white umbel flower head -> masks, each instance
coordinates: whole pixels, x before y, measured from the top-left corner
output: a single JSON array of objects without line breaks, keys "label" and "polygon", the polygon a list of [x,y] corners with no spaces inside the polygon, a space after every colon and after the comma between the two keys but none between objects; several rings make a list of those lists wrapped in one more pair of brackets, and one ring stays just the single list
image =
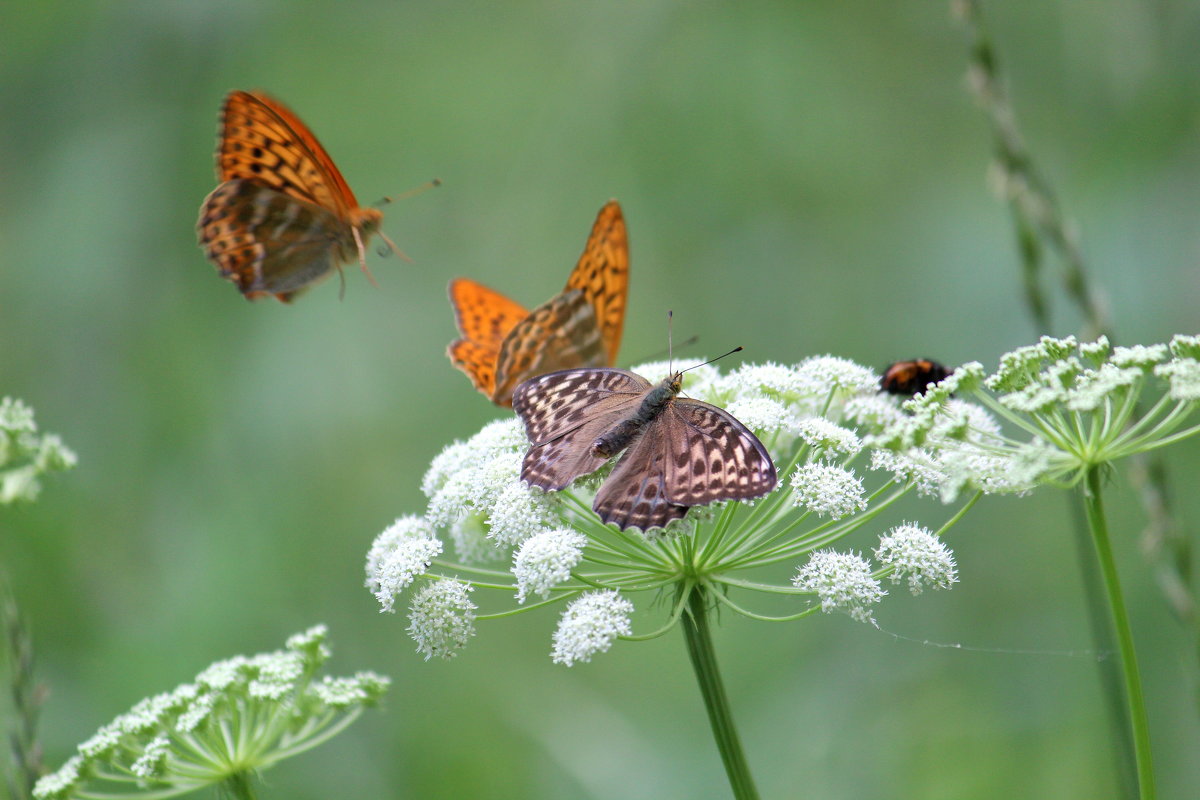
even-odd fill
[{"label": "white umbel flower head", "polygon": [[777,433],[794,433],[799,423],[796,414],[780,401],[766,397],[749,396],[736,398],[727,404],[726,411],[752,430],[767,435]]},{"label": "white umbel flower head", "polygon": [[[389,679],[369,673],[339,679],[319,678],[316,672],[329,655],[324,626],[316,626],[287,640],[287,649],[248,657],[237,656],[209,666],[191,683],[140,701],[77,748],[77,753],[57,772],[39,779],[32,793],[35,800],[65,800],[82,797],[173,797],[219,784],[246,784],[250,777],[284,759],[315,747],[348,725],[366,707],[374,705],[386,691]],[[131,775],[144,791],[133,791]]]},{"label": "white umbel flower head", "polygon": [[475,635],[474,623],[476,606],[471,602],[469,595],[473,588],[460,581],[448,579],[430,581],[415,594],[410,607],[408,632],[417,644],[417,648],[428,660],[433,657],[452,658],[466,645],[470,637]]},{"label": "white umbel flower head", "polygon": [[424,518],[408,515],[397,519],[377,537],[368,554],[366,565],[366,587],[375,595],[381,606],[381,611],[393,612],[396,597],[430,566],[431,562],[442,552],[442,544],[434,535],[432,527]]},{"label": "white umbel flower head", "polygon": [[809,385],[795,368],[769,362],[762,364],[742,364],[720,380],[721,386],[735,396],[750,396],[769,397],[785,402],[794,402],[806,398],[811,394]]},{"label": "white umbel flower head", "polygon": [[1169,381],[1169,396],[1172,400],[1183,401],[1189,401],[1200,400],[1200,360],[1188,357],[1181,357],[1160,365],[1155,368],[1156,375]]},{"label": "white umbel flower head", "polygon": [[937,589],[948,589],[958,581],[956,565],[951,551],[929,530],[912,523],[905,523],[890,530],[881,540],[874,554],[880,563],[893,568],[892,579],[894,583],[907,579],[909,589],[915,596],[927,587]]},{"label": "white umbel flower head", "polygon": [[581,561],[587,538],[581,534],[567,529],[558,529],[537,534],[526,540],[514,555],[513,572],[517,582],[517,601],[523,604],[531,594],[547,599],[552,588],[569,577],[571,572]]},{"label": "white umbel flower head", "polygon": [[802,590],[816,593],[820,601],[822,612],[829,613],[838,610],[844,611],[855,620],[874,623],[869,608],[887,594],[871,573],[870,564],[858,554],[824,550],[814,553],[793,579],[793,585]]},{"label": "white umbel flower head", "polygon": [[821,516],[828,516],[835,520],[867,508],[862,482],[854,473],[837,466],[821,463],[810,463],[797,469],[792,477],[793,498],[794,502]]},{"label": "white umbel flower head", "polygon": [[607,651],[618,636],[632,634],[632,627],[630,617],[634,609],[633,604],[614,590],[588,592],[575,599],[564,612],[553,637],[552,661],[571,667],[576,662],[588,662],[595,653]]},{"label": "white umbel flower head", "polygon": [[557,499],[554,495],[531,489],[521,481],[511,481],[497,495],[488,519],[489,527],[488,538],[497,545],[512,547],[520,544],[529,538],[550,528],[553,512]]},{"label": "white umbel flower head", "polygon": [[0,504],[35,500],[40,490],[39,476],[54,471],[60,471],[73,467],[77,461],[76,455],[54,434],[38,435],[33,410],[20,400],[7,397],[0,400]]},{"label": "white umbel flower head", "polygon": [[811,357],[799,363],[795,368],[803,391],[814,396],[826,396],[831,390],[848,396],[861,395],[873,395],[878,389],[879,379],[874,370],[865,367],[849,360],[829,355]]},{"label": "white umbel flower head", "polygon": [[840,426],[822,417],[813,417],[801,423],[798,430],[799,435],[813,450],[819,456],[830,458],[855,456],[862,450],[863,442],[854,431]]}]

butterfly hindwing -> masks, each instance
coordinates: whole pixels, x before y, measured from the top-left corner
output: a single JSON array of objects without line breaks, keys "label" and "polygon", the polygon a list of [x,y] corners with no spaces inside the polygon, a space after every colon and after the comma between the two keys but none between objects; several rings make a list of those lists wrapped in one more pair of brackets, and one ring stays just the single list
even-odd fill
[{"label": "butterfly hindwing", "polygon": [[663,430],[652,422],[621,458],[594,498],[593,508],[604,523],[615,523],[621,529],[635,527],[644,531],[654,527],[663,527],[672,520],[683,518],[689,506],[676,503],[669,498],[666,478],[671,460],[669,444],[663,437]]},{"label": "butterfly hindwing", "polygon": [[621,341],[627,298],[629,270],[628,237],[621,208],[616,201],[610,201],[599,212],[581,256],[563,291],[581,290],[594,310],[598,327],[604,344],[604,357],[595,364],[611,364],[615,362]]},{"label": "butterfly hindwing", "polygon": [[725,410],[704,402],[685,398],[675,400],[655,422],[661,425],[671,458],[666,464],[666,492],[671,502],[686,506],[703,505],[718,501],[758,497],[773,489],[777,481],[776,469],[768,452],[753,432]]},{"label": "butterfly hindwing", "polygon": [[296,293],[331,273],[344,255],[345,248],[355,246],[339,235],[338,220],[321,206],[297,200],[251,181],[235,180],[221,183],[205,200],[197,226],[199,241],[209,259],[217,266],[223,276],[235,282],[240,290],[252,299],[262,294],[275,294],[286,302]]},{"label": "butterfly hindwing", "polygon": [[467,375],[478,390],[491,397],[495,386],[497,361],[504,338],[529,312],[517,303],[500,293],[474,281],[460,278],[451,281],[448,290],[451,304],[455,314],[456,325],[462,337],[448,345],[447,354],[453,364]]}]

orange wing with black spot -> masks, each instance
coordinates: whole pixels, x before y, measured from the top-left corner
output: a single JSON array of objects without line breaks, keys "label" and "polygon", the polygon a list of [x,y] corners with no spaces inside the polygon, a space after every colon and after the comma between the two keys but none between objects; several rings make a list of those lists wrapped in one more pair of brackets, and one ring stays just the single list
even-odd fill
[{"label": "orange wing with black spot", "polygon": [[497,361],[503,341],[516,325],[529,316],[529,312],[519,304],[500,293],[470,279],[461,278],[450,281],[449,298],[455,314],[456,325],[462,338],[450,343],[446,353],[454,365],[465,373],[479,391],[491,397],[495,386]]},{"label": "orange wing with black spot", "polygon": [[224,278],[234,281],[249,300],[269,295],[287,303],[299,292],[325,278],[356,257],[366,273],[365,246],[371,235],[378,230],[383,214],[376,209],[359,207],[354,195],[323,147],[303,122],[283,104],[263,94],[233,90],[222,106],[216,162],[219,185],[203,202],[197,226],[198,241]]},{"label": "orange wing with black spot", "polygon": [[235,90],[228,94],[222,109],[217,160],[217,177],[219,181],[247,179],[298,199],[319,205],[346,219],[359,206],[354,194],[322,145],[302,121],[282,103],[266,95]]},{"label": "orange wing with black spot", "polygon": [[627,231],[621,209],[617,201],[610,201],[599,212],[579,261],[570,276],[564,292],[579,288],[593,307],[600,330],[606,357],[605,366],[615,363],[621,340],[626,307],[629,276],[629,259]]},{"label": "orange wing with black spot", "polygon": [[532,377],[561,369],[606,365],[614,362],[620,342],[627,294],[629,262],[625,226],[619,205],[611,201],[600,210],[580,259],[563,291],[529,312],[505,296],[472,281],[460,279],[451,283],[450,296],[462,338],[450,344],[447,353],[453,364],[469,376],[476,388],[498,405],[509,408],[517,385]]}]

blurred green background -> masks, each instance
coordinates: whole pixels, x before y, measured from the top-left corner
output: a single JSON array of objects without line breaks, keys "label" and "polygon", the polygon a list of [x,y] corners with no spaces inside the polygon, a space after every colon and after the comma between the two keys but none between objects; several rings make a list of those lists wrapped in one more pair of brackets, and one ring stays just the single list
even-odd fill
[{"label": "blurred green background", "polygon": [[[331,626],[335,675],[369,667],[395,678],[388,704],[321,749],[269,771],[263,797],[724,798],[728,790],[678,632],[646,644],[620,643],[593,663],[566,670],[548,659],[557,609],[487,624],[459,659],[425,664],[406,636],[404,615],[382,615],[361,582],[367,546],[395,516],[424,509],[418,479],[440,447],[498,416],[442,353],[455,334],[444,286],[455,275],[471,276],[533,306],[561,288],[601,204],[618,197],[629,222],[633,268],[622,362],[641,361],[665,347],[665,310],[675,309],[678,337],[699,333],[704,353],[744,344],[748,361],[789,361],[826,351],[873,365],[915,356],[986,363],[1037,335],[1023,307],[1009,215],[985,187],[991,135],[965,87],[965,37],[944,3],[788,2],[109,2],[10,4],[0,38],[0,393],[22,398],[81,455],[76,471],[51,478],[37,505],[0,509],[0,560],[34,629],[40,674],[50,688],[41,731],[51,766],[133,701],[185,681],[214,659],[278,648],[287,635],[320,621]],[[1084,657],[957,651],[897,640],[840,615],[777,626],[726,618],[716,641],[744,742],[764,797],[879,798],[1118,797],[1096,665]],[[1026,135],[1081,231],[1093,276],[1123,342],[1154,342],[1197,329],[1200,277],[1200,5],[1182,0],[1011,1],[986,7]],[[334,279],[290,305],[247,302],[206,263],[192,231],[200,201],[212,187],[217,108],[229,88],[264,88],[291,105],[321,139],[364,204],[439,176],[444,187],[388,207],[384,228],[414,262],[370,256],[380,291],[349,267],[343,303]],[[914,598],[897,591],[877,612],[882,627],[914,638],[1020,651],[1089,649],[1066,496],[1046,490],[1028,499],[986,499],[952,535],[963,582],[952,592]],[[1200,780],[1194,640],[1170,614],[1137,543],[1142,514],[1123,472],[1112,483],[1111,507],[1144,671],[1163,798],[1192,796]],[[1194,440],[1168,454],[1179,519],[1190,533],[1200,519],[1195,483],[1200,448]],[[1080,320],[1057,294],[1055,334],[1073,333]],[[905,511],[937,525],[950,511],[927,501]]]}]

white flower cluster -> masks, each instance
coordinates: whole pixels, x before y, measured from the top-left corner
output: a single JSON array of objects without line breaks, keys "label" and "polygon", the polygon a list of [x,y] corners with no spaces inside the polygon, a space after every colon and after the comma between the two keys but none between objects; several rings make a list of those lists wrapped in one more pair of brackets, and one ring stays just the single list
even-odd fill
[{"label": "white flower cluster", "polygon": [[492,557],[499,555],[494,545],[514,546],[550,524],[553,516],[554,500],[550,495],[532,491],[519,479],[521,462],[528,445],[520,421],[514,417],[492,422],[466,442],[455,442],[435,458],[422,483],[422,490],[430,500],[426,516],[434,527],[448,529],[461,558],[475,560],[487,552],[478,537],[482,532],[492,541]]},{"label": "white flower cluster", "polygon": [[827,516],[836,520],[866,509],[867,505],[861,480],[852,472],[837,466],[823,463],[811,463],[799,467],[793,474],[791,481],[794,492],[793,498],[795,502],[822,517]]},{"label": "white flower cluster", "polygon": [[828,614],[836,610],[844,611],[857,621],[874,623],[869,609],[887,594],[872,574],[870,564],[857,553],[841,553],[831,550],[823,550],[814,553],[793,579],[793,585],[804,591],[816,593],[820,601],[822,610]]},{"label": "white flower cluster", "polygon": [[393,612],[396,596],[427,570],[432,562],[442,551],[442,543],[435,536],[431,525],[423,518],[410,515],[399,518],[376,538],[368,554],[366,569],[366,586],[376,597],[383,611]]},{"label": "white flower cluster", "polygon": [[517,603],[524,603],[529,594],[534,594],[547,599],[553,587],[567,579],[583,557],[583,550],[587,543],[587,538],[578,532],[565,529],[559,529],[540,533],[526,540],[514,555],[513,573],[517,582]]},{"label": "white flower cluster", "polygon": [[[1044,337],[1037,343],[1003,355],[997,372],[985,377],[982,367],[974,363],[960,368],[948,379],[904,406],[912,415],[906,435],[889,443],[896,452],[875,455],[875,466],[918,481],[924,491],[937,491],[948,501],[967,485],[988,492],[1026,492],[1039,482],[1077,480],[1083,468],[1150,449],[1162,441],[1193,433],[1172,434],[1192,409],[1188,404],[1200,398],[1200,336],[1175,336],[1169,344],[1113,348],[1105,337],[1082,345],[1073,338]],[[953,400],[953,393],[971,394],[1033,436],[1025,443],[1006,437],[980,408],[964,414],[962,401]],[[1154,383],[1155,376],[1165,384],[1165,397],[1141,419],[1135,419],[1140,394]],[[994,396],[981,391],[985,386]]]},{"label": "white flower cluster", "polygon": [[[507,418],[490,423],[470,439],[453,443],[434,459],[421,484],[429,503],[424,517],[402,517],[379,536],[368,555],[366,585],[387,612],[397,607],[399,594],[409,590],[408,631],[426,658],[455,656],[475,633],[474,572],[481,587],[500,589],[497,569],[469,566],[508,554],[516,604],[572,597],[554,635],[553,660],[570,666],[608,648],[616,637],[630,634],[631,601],[614,590],[584,591],[599,575],[599,587],[616,574],[624,585],[654,584],[675,567],[653,561],[660,548],[672,549],[675,537],[701,532],[717,518],[726,518],[727,504],[696,506],[670,532],[651,532],[647,542],[592,541],[590,532],[600,528],[585,506],[606,475],[605,467],[562,494],[531,490],[519,479],[521,464],[528,445],[519,419]],[[943,462],[919,471],[915,452],[879,451],[883,443],[915,438],[918,418],[902,409],[898,400],[880,393],[876,372],[834,356],[817,356],[795,364],[744,364],[725,374],[712,364],[661,361],[635,366],[633,371],[656,383],[673,369],[685,369],[683,393],[725,408],[760,435],[776,461],[781,480],[774,499],[760,511],[763,529],[790,516],[794,520],[809,513],[853,529],[853,517],[868,510],[867,489],[851,464],[867,450],[882,452],[875,465],[934,488],[949,481]],[[938,419],[925,439],[994,436],[999,427],[981,408],[956,401],[928,416]],[[818,581],[824,605],[849,602],[828,593],[840,582],[819,582],[814,572],[806,580]],[[462,565],[441,561],[441,541],[453,544]],[[894,575],[904,565],[887,563]]]},{"label": "white flower cluster", "polygon": [[1105,402],[1121,399],[1124,393],[1153,372],[1167,379],[1172,399],[1185,399],[1176,393],[1188,394],[1187,388],[1200,374],[1196,337],[1176,336],[1169,345],[1111,347],[1105,336],[1092,343],[1079,344],[1073,336],[1060,339],[1044,336],[1038,344],[1020,348],[1003,356],[998,371],[987,379],[986,386],[1000,395],[1000,402],[1008,408],[1027,413],[1039,413],[1051,410],[1056,406],[1077,411],[1092,411],[1102,407]]},{"label": "white flower cluster", "polygon": [[907,579],[909,589],[914,596],[927,587],[938,589],[948,589],[958,581],[957,570],[953,555],[943,542],[927,529],[911,523],[906,523],[894,528],[882,538],[874,553],[880,563],[893,569],[891,577],[894,583]]},{"label": "white flower cluster", "polygon": [[54,434],[39,435],[32,409],[20,400],[4,397],[0,402],[0,504],[7,504],[18,500],[33,501],[40,491],[40,475],[73,467],[77,462],[77,456]]},{"label": "white flower cluster", "polygon": [[[315,679],[315,671],[330,657],[324,625],[290,637],[285,650],[245,657],[239,656],[210,665],[190,683],[140,702],[82,743],[59,771],[41,778],[33,790],[36,800],[62,800],[74,796],[135,797],[145,793],[131,791],[122,773],[133,773],[143,788],[153,786],[160,796],[171,796],[218,783],[236,775],[260,771],[289,756],[303,752],[328,738],[381,698],[389,685],[388,678],[364,671],[352,677]],[[231,730],[239,732],[235,737],[224,735]]]},{"label": "white flower cluster", "polygon": [[585,593],[574,600],[564,612],[553,638],[552,660],[570,667],[577,662],[589,662],[593,654],[607,651],[616,637],[632,635],[630,616],[634,609],[633,604],[616,591],[606,590]]},{"label": "white flower cluster", "polygon": [[468,597],[474,588],[457,580],[443,579],[428,582],[417,592],[410,605],[408,632],[417,644],[418,651],[424,654],[426,661],[433,657],[452,658],[465,646],[470,637],[475,635],[474,625],[476,605]]},{"label": "white flower cluster", "polygon": [[[817,594],[823,612],[844,611],[856,620],[875,624],[870,609],[886,595],[868,560],[856,553],[842,553],[827,549],[815,552],[793,578],[793,585],[799,589]],[[881,537],[875,555],[895,583],[905,579],[912,594],[918,594],[926,588],[948,589],[958,581],[956,565],[951,551],[929,530],[912,523],[905,523],[893,528]]]}]

